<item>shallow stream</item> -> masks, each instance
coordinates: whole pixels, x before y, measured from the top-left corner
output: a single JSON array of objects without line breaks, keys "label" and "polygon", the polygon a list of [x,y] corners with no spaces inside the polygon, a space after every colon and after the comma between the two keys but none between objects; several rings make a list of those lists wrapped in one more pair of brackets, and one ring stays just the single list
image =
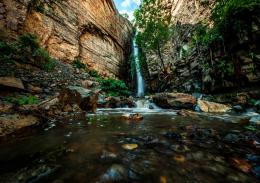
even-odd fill
[{"label": "shallow stream", "polygon": [[[259,129],[247,130],[239,117],[230,115],[202,115],[194,114],[185,117],[177,114],[178,111],[162,110],[158,109],[150,110],[144,109],[99,109],[97,114],[72,118],[57,122],[50,122],[48,126],[43,129],[32,130],[30,135],[21,135],[0,143],[0,182],[27,182],[78,183],[111,182],[188,183],[248,182],[249,183],[258,182],[257,172],[260,165],[259,148],[256,143],[259,137]],[[143,121],[129,121],[122,119],[121,115],[128,112],[140,112],[144,117]]]}]

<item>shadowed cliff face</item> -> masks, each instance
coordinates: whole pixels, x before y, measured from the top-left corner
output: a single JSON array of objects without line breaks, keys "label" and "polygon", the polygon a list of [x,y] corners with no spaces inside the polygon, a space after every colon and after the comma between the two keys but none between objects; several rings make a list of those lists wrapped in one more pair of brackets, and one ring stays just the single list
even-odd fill
[{"label": "shadowed cliff face", "polygon": [[0,28],[6,29],[8,33],[14,37],[19,34],[27,33],[29,32],[37,35],[41,44],[48,50],[53,57],[62,61],[69,63],[78,58],[90,68],[97,70],[100,74],[118,77],[120,72],[120,66],[123,65],[130,51],[130,46],[132,31],[132,27],[130,23],[119,15],[112,0],[70,0],[48,1],[38,0],[35,2],[43,2],[32,6],[30,0],[0,0]]}]

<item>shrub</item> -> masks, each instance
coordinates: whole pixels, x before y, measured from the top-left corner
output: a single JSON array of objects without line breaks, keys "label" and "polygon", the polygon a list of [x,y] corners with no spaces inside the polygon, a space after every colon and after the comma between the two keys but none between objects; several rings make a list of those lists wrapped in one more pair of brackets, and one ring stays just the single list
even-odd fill
[{"label": "shrub", "polygon": [[36,66],[47,71],[51,71],[54,69],[55,65],[55,59],[52,58],[49,54],[46,49],[40,47],[40,46],[35,35],[29,34],[25,34],[16,39],[18,40],[12,43],[14,44],[8,44],[8,43],[4,41],[0,41],[0,61],[7,61],[14,60],[22,62],[31,64]]},{"label": "shrub", "polygon": [[39,99],[37,97],[30,95],[28,96],[23,96],[19,98],[9,97],[8,96],[5,100],[9,102],[17,104],[22,106],[23,105],[28,105],[37,104],[39,103]]},{"label": "shrub", "polygon": [[90,70],[89,73],[91,77],[94,77],[99,78],[100,76],[96,70]]},{"label": "shrub", "polygon": [[101,89],[105,92],[110,96],[129,96],[130,94],[130,92],[128,88],[124,82],[123,81],[110,78],[106,79],[99,79],[99,82],[101,86]]},{"label": "shrub", "polygon": [[37,65],[38,65],[43,69],[50,72],[51,71],[53,70],[56,64],[55,61],[56,63],[55,59],[51,58],[49,54],[45,49],[41,48],[37,49],[33,54],[33,58],[34,57],[36,61],[38,61]]},{"label": "shrub", "polygon": [[72,64],[75,68],[82,69],[86,69],[86,65],[85,64],[81,62],[81,60],[77,58],[77,59],[74,60]]},{"label": "shrub", "polygon": [[15,48],[11,45],[10,45],[3,41],[0,41],[0,54],[1,52],[0,57],[0,61],[10,61],[12,57],[12,53],[15,52]]}]

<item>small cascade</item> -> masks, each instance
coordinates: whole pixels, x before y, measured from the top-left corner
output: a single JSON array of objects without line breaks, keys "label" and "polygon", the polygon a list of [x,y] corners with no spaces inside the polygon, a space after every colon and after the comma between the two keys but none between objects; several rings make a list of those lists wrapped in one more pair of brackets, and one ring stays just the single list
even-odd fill
[{"label": "small cascade", "polygon": [[139,100],[138,100],[134,103],[136,103],[136,108],[141,109],[145,109],[149,110],[154,109],[161,109],[153,103],[146,99],[141,99]]},{"label": "small cascade", "polygon": [[141,69],[139,57],[139,50],[136,43],[136,41],[134,38],[133,43],[133,50],[135,62],[136,73],[137,79],[137,97],[143,97],[144,95],[144,81],[141,71]]}]

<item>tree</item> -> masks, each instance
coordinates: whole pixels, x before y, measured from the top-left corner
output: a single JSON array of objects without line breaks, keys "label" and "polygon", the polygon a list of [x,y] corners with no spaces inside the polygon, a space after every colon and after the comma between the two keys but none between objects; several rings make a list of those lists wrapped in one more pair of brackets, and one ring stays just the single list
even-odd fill
[{"label": "tree", "polygon": [[139,46],[147,51],[154,51],[158,56],[160,60],[161,69],[165,72],[166,68],[163,57],[161,47],[170,39],[171,33],[172,32],[170,27],[169,20],[170,22],[170,17],[166,15],[162,12],[163,8],[159,6],[161,5],[157,3],[156,4],[156,0],[144,0],[142,5],[140,9],[136,10],[134,14],[136,22],[135,21],[137,28],[141,31],[137,34],[136,41]]}]

